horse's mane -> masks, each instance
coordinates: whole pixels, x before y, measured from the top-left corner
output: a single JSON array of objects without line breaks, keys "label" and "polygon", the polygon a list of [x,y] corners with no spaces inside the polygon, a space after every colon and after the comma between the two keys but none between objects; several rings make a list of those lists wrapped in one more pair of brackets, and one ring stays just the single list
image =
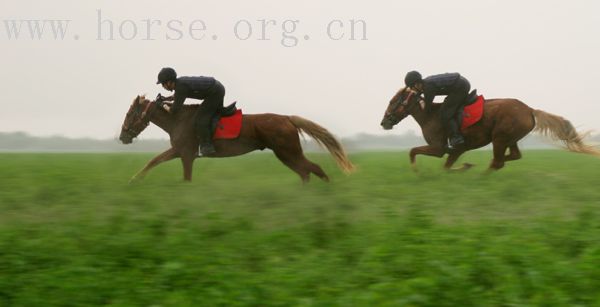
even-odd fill
[{"label": "horse's mane", "polygon": [[[201,105],[199,104],[184,104],[183,106],[182,104],[182,109],[194,109],[199,107]],[[166,102],[164,104],[169,106],[170,107],[174,106],[172,105],[174,104],[170,102]]]},{"label": "horse's mane", "polygon": [[395,101],[400,98],[400,97],[403,93],[405,91],[406,87],[402,87],[392,98],[390,101]]},{"label": "horse's mane", "polygon": [[[199,104],[184,104],[182,107],[184,109],[197,108],[201,105]],[[143,95],[139,95],[138,101],[144,101],[152,102],[152,100],[146,98],[145,94]],[[174,103],[170,102],[164,102],[164,104],[170,106],[168,107],[172,107]]]},{"label": "horse's mane", "polygon": [[[426,109],[425,111],[428,112],[434,112],[436,111],[441,107],[442,103],[440,103],[432,102]],[[408,87],[402,87],[392,98],[390,101],[395,101],[401,97],[401,96],[407,88]]]}]

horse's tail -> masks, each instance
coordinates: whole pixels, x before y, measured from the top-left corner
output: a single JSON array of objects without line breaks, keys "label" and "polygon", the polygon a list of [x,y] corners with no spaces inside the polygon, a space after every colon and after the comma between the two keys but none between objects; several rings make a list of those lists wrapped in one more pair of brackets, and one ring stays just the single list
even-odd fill
[{"label": "horse's tail", "polygon": [[347,156],[344,149],[337,139],[325,128],[307,119],[297,116],[289,116],[290,121],[297,129],[300,134],[303,132],[307,134],[315,140],[318,144],[327,149],[334,158],[341,170],[347,174],[354,173],[355,167]]},{"label": "horse's tail", "polygon": [[552,114],[539,110],[533,110],[533,114],[536,124],[534,131],[553,139],[561,141],[566,149],[573,152],[588,154],[596,156],[600,156],[600,151],[595,147],[584,142],[584,138],[588,136],[591,132],[578,133],[573,125],[566,119],[560,116]]}]

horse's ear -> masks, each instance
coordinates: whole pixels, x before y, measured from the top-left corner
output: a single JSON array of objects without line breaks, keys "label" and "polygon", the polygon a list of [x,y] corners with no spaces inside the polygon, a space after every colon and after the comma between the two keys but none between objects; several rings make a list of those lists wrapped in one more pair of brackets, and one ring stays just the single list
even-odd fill
[{"label": "horse's ear", "polygon": [[134,104],[138,104],[140,100],[140,96],[138,95],[135,100],[134,103]]}]

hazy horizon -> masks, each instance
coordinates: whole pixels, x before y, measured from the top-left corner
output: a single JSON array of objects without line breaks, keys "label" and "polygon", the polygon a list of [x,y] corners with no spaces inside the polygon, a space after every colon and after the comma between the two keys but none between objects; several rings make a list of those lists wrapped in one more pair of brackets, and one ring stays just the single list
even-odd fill
[{"label": "hazy horizon", "polygon": [[[180,75],[213,75],[227,87],[226,103],[236,101],[246,113],[274,113],[299,115],[315,121],[342,137],[364,133],[380,135],[402,134],[409,130],[420,131],[414,120],[408,118],[391,131],[383,131],[378,124],[390,98],[403,84],[404,73],[415,68],[425,75],[454,71],[462,73],[486,97],[515,97],[532,107],[563,116],[580,129],[600,131],[600,108],[593,95],[600,72],[600,39],[597,34],[600,20],[596,17],[600,4],[592,1],[426,1],[416,2],[382,1],[374,3],[340,1],[224,1],[118,2],[113,0],[76,2],[62,0],[50,2],[27,1],[0,3],[0,39],[4,56],[0,60],[3,69],[0,79],[4,96],[0,103],[0,132],[25,132],[31,135],[107,139],[117,136],[127,108],[136,95],[145,93],[150,97],[166,92],[155,83],[157,71],[164,66],[174,67]],[[64,40],[45,37],[40,40],[29,38],[27,23],[22,24],[20,39],[10,38],[10,23],[24,20],[70,20]],[[166,134],[152,125],[141,138],[167,138]],[[355,40],[350,39],[351,20],[356,22]],[[293,25],[284,22],[298,20],[295,31],[284,33]],[[114,40],[110,40],[110,23]],[[173,40],[180,32],[182,39]]]}]

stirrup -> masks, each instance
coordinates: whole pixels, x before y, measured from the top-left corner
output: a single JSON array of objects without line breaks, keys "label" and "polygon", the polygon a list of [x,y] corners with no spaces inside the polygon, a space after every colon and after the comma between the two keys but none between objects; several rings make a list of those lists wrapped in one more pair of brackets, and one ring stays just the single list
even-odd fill
[{"label": "stirrup", "polygon": [[199,147],[199,152],[201,156],[205,156],[215,154],[216,152],[216,150],[213,144],[209,143],[204,143],[206,144],[201,144]]},{"label": "stirrup", "polygon": [[464,137],[460,136],[456,136],[451,138],[448,140],[448,146],[447,144],[448,150],[454,150],[463,145],[464,145],[465,141]]}]

